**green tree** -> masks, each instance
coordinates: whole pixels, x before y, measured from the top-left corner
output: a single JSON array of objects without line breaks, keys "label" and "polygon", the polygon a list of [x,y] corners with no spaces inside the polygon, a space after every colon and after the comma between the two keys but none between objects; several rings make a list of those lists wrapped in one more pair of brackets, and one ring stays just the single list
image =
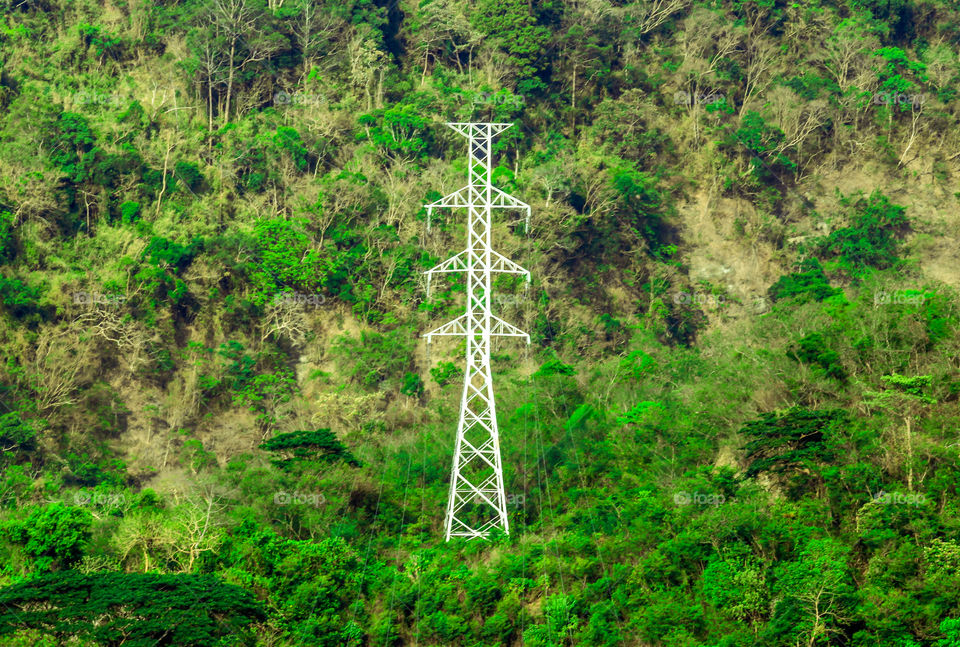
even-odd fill
[{"label": "green tree", "polygon": [[75,571],[63,571],[44,575],[12,585],[0,591],[0,636],[8,636],[25,629],[33,629],[55,637],[63,644],[69,639],[91,640],[105,647],[148,647],[156,645],[176,645],[186,647],[212,647],[227,644],[251,644],[250,624],[266,620],[266,614],[253,595],[237,586],[225,583],[211,575],[180,575],[102,572],[86,574]]},{"label": "green tree", "polygon": [[353,466],[361,465],[351,453],[336,437],[329,429],[320,429],[313,431],[298,431],[279,434],[258,446],[281,457],[273,462],[282,468],[286,468],[296,462],[310,460],[330,462],[342,460]]},{"label": "green tree", "polygon": [[522,0],[480,0],[476,5],[471,20],[473,25],[485,35],[494,39],[502,50],[507,53],[509,63],[516,68],[518,80],[517,88],[521,94],[544,87],[544,83],[536,75],[548,62],[544,56],[550,34],[546,27],[539,25],[530,11],[530,4]]},{"label": "green tree", "polygon": [[818,259],[814,258],[809,258],[800,263],[798,272],[782,276],[768,289],[768,295],[774,302],[789,299],[793,299],[801,303],[811,298],[817,301],[822,301],[827,298],[842,293],[841,289],[831,287],[829,282]]},{"label": "green tree", "polygon": [[846,626],[852,618],[852,606],[854,589],[846,561],[849,549],[834,538],[811,539],[800,552],[799,559],[775,566],[776,589],[783,597],[778,604],[770,625],[771,632],[783,632],[787,634],[791,643],[798,639],[808,647],[830,642],[832,636],[842,635]]},{"label": "green tree", "polygon": [[841,203],[852,211],[849,217],[850,224],[833,232],[818,242],[818,252],[829,257],[838,257],[841,264],[854,276],[865,274],[871,268],[882,269],[894,265],[898,259],[896,255],[898,246],[897,239],[909,226],[904,207],[891,203],[888,197],[876,189],[869,197],[859,196],[842,198]]},{"label": "green tree", "polygon": [[960,647],[960,618],[952,619],[949,618],[942,621],[939,627],[941,632],[945,633],[945,638],[941,639],[937,642],[936,647]]},{"label": "green tree", "polygon": [[928,375],[908,377],[896,373],[880,377],[890,388],[880,392],[868,391],[864,393],[866,402],[887,412],[894,418],[899,417],[903,422],[903,441],[906,457],[908,490],[913,491],[914,469],[914,449],[913,428],[916,418],[921,415],[924,409],[937,403],[933,398],[925,394],[924,390],[930,386],[932,377]]},{"label": "green tree", "polygon": [[576,602],[572,596],[568,595],[557,594],[549,597],[544,606],[544,623],[532,626],[523,633],[523,639],[525,643],[534,647],[559,647],[574,644],[569,640],[572,633],[577,630],[580,621],[573,612]]},{"label": "green tree", "polygon": [[30,421],[22,419],[20,412],[9,412],[0,415],[0,466],[8,460],[8,456],[15,462],[20,455],[36,450],[36,431]]},{"label": "green tree", "polygon": [[82,557],[84,544],[89,538],[93,520],[89,512],[80,508],[66,506],[62,503],[56,502],[44,507],[35,507],[24,521],[10,520],[2,528],[3,533],[12,542],[22,545],[25,552],[33,558],[35,566],[38,571],[67,567],[75,563]]},{"label": "green tree", "polygon": [[846,412],[838,410],[815,411],[795,406],[789,410],[764,413],[758,419],[748,422],[741,428],[740,433],[752,438],[744,448],[747,465],[745,477],[749,478],[765,472],[782,474],[794,472],[800,475],[818,472],[819,465],[834,459],[836,451],[830,437],[846,418]]},{"label": "green tree", "polygon": [[712,559],[703,572],[703,591],[707,600],[725,616],[740,622],[748,621],[754,623],[761,621],[767,617],[770,604],[770,595],[763,566],[754,558],[725,560],[721,559]]}]

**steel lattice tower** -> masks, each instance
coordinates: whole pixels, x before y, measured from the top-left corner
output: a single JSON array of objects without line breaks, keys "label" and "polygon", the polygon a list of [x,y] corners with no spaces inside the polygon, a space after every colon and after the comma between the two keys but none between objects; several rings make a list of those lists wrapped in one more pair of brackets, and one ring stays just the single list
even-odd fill
[{"label": "steel lattice tower", "polygon": [[433,273],[462,272],[466,273],[466,309],[463,315],[424,335],[430,344],[433,336],[464,336],[466,341],[466,365],[445,525],[446,542],[452,537],[484,538],[495,527],[509,533],[496,411],[490,363],[491,337],[524,337],[529,345],[529,335],[491,313],[491,275],[496,272],[524,275],[529,284],[530,273],[491,248],[491,213],[494,208],[526,209],[526,227],[529,232],[530,207],[493,186],[491,182],[492,139],[513,124],[507,123],[447,123],[450,127],[468,139],[468,185],[427,206],[429,229],[433,208],[467,208],[467,248],[427,272],[427,297]]}]

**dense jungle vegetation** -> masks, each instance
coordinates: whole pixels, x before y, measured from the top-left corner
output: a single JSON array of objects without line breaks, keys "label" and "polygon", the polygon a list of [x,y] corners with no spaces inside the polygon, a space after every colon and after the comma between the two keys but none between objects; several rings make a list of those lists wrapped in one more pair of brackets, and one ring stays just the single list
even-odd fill
[{"label": "dense jungle vegetation", "polygon": [[[960,8],[951,0],[105,0],[0,0],[0,646],[313,646],[960,647],[960,33]],[[428,350],[420,335],[463,312],[463,277],[435,281],[428,299],[422,272],[464,247],[464,213],[437,213],[427,232],[425,205],[465,185],[465,140],[443,124],[452,120],[513,122],[496,141],[495,184],[533,207],[529,230],[519,212],[496,211],[494,247],[532,272],[530,287],[506,274],[495,283],[497,313],[531,334],[531,343],[498,340],[493,365],[511,531],[484,541],[444,541],[443,524],[462,381],[464,343],[437,340]]]}]

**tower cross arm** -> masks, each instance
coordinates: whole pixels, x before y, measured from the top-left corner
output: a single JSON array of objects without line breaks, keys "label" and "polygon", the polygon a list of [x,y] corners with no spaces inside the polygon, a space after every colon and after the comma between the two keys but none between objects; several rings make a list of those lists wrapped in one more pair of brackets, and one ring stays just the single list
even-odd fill
[{"label": "tower cross arm", "polygon": [[526,203],[504,192],[496,187],[491,186],[492,194],[492,199],[491,206],[497,208],[512,208],[529,210],[530,206]]},{"label": "tower cross arm", "polygon": [[[429,344],[434,336],[463,336],[467,335],[466,326],[467,315],[466,313],[448,322],[429,332],[422,335]],[[517,337],[524,338],[529,345],[529,335],[513,325],[492,314],[490,316],[490,336],[511,337]]]},{"label": "tower cross arm", "polygon": [[464,314],[423,335],[429,344],[432,340],[432,336],[450,336],[465,335],[466,331],[465,322],[468,314]]},{"label": "tower cross arm", "polygon": [[[423,273],[429,275],[440,273],[462,272],[469,270],[468,261],[473,260],[476,265],[482,262],[475,253],[471,256],[469,249],[460,252]],[[517,274],[526,276],[528,281],[530,280],[530,272],[496,251],[490,250],[491,260],[490,272]]]},{"label": "tower cross arm", "polygon": [[[472,199],[471,192],[472,185],[467,185],[455,191],[432,203],[425,205],[429,213],[434,209],[443,208],[464,208],[472,206],[486,206],[485,201]],[[492,208],[511,208],[529,210],[531,206],[491,185],[491,201],[489,205]]]},{"label": "tower cross arm", "polygon": [[478,123],[446,122],[447,126],[453,129],[466,138],[471,139],[491,138],[511,127],[513,123]]},{"label": "tower cross arm", "polygon": [[429,275],[439,273],[445,273],[466,271],[467,267],[468,250],[464,250],[451,257],[432,268],[423,273]]},{"label": "tower cross arm", "polygon": [[518,328],[494,315],[490,315],[491,325],[490,334],[493,336],[518,337],[524,338],[529,345],[530,342],[529,335]]},{"label": "tower cross arm", "polygon": [[496,251],[491,250],[490,253],[492,262],[491,267],[492,272],[508,273],[522,275],[526,277],[528,283],[530,280],[530,272],[511,260]]}]

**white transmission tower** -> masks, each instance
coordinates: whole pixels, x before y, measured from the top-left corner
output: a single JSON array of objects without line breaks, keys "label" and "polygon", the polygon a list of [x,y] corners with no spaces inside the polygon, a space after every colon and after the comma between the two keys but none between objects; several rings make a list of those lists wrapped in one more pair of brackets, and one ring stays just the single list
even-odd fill
[{"label": "white transmission tower", "polygon": [[464,336],[466,341],[466,366],[445,524],[446,542],[452,537],[485,538],[495,527],[509,533],[496,411],[490,363],[491,338],[496,336],[529,338],[526,333],[491,313],[491,275],[496,272],[524,275],[529,285],[530,273],[491,248],[491,213],[494,208],[526,209],[526,231],[529,232],[530,206],[492,186],[491,180],[492,141],[495,136],[510,127],[511,123],[447,123],[450,127],[468,139],[468,185],[427,206],[429,228],[433,209],[446,207],[468,209],[467,245],[464,250],[426,272],[428,299],[432,274],[462,272],[466,274],[466,309],[463,315],[424,335],[429,344],[434,336]]}]

